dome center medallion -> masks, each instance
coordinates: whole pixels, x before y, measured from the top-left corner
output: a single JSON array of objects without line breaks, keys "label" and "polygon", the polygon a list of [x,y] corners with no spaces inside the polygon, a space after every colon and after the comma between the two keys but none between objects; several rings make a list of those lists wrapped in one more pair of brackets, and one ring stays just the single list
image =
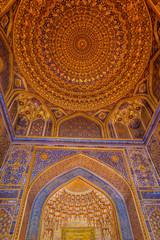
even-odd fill
[{"label": "dome center medallion", "polygon": [[88,52],[90,50],[91,46],[91,39],[86,35],[78,35],[74,40],[74,48],[76,52],[80,54],[84,54]]}]

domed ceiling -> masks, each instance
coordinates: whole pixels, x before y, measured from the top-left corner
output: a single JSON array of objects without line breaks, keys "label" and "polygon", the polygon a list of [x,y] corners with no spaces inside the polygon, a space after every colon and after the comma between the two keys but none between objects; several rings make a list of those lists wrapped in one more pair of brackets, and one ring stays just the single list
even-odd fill
[{"label": "domed ceiling", "polygon": [[160,99],[160,16],[160,8],[157,0],[153,4],[151,0],[51,0],[6,0],[0,2],[0,61],[1,65],[0,72],[0,80],[15,136],[53,137],[72,138],[135,139],[144,139],[151,123],[155,116]]},{"label": "domed ceiling", "polygon": [[144,1],[100,0],[65,0],[61,1],[49,0],[22,0],[19,6],[14,23],[13,41],[14,45],[14,51],[17,62],[26,79],[36,92],[41,95],[47,100],[56,105],[72,110],[95,110],[111,104],[126,95],[138,81],[144,71],[149,60],[152,44],[152,26],[147,8]]}]

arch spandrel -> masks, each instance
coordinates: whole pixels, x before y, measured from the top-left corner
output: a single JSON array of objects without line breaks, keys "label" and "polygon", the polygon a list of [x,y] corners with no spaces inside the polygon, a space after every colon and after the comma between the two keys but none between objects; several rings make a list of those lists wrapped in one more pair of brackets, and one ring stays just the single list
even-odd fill
[{"label": "arch spandrel", "polygon": [[[121,201],[122,201],[126,207],[128,213],[127,213],[129,217],[128,221],[130,221],[132,227],[132,231],[135,238],[140,240],[144,239],[137,212],[135,204],[132,193],[129,186],[124,178],[118,173],[112,169],[108,166],[97,161],[89,157],[84,159],[83,155],[79,155],[79,157],[75,156],[69,157],[64,160],[52,165],[52,166],[47,169],[34,180],[28,192],[28,196],[26,201],[26,205],[23,217],[21,230],[20,231],[20,235],[19,239],[23,239],[26,232],[27,225],[31,214],[31,210],[39,197],[41,198],[39,194],[44,190],[46,186],[53,185],[55,186],[55,190],[56,189],[75,177],[79,177],[80,176],[84,178],[90,183],[96,185],[100,189],[104,191],[108,191],[107,194],[113,199],[114,195],[113,190],[117,192],[119,197],[114,199],[118,202],[121,197]],[[88,174],[88,178],[86,179],[86,174]],[[92,180],[96,178],[95,182]],[[49,194],[45,197],[47,198]],[[52,181],[55,181],[54,184]]]}]

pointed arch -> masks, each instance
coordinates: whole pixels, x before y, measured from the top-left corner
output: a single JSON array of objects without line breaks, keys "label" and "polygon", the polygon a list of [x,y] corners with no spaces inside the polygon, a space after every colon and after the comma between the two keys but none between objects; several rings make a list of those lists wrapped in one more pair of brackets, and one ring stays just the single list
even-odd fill
[{"label": "pointed arch", "polygon": [[[46,200],[43,206],[41,216],[39,231],[38,235],[38,239],[41,239],[41,233],[43,230],[43,226],[44,218],[43,218],[47,203],[52,199],[54,198],[54,196],[61,192],[60,195],[56,197],[56,200],[58,200],[60,204],[61,204],[61,199],[60,201],[59,197],[63,200],[63,203],[65,201],[63,197],[67,198],[66,197],[66,193],[70,199],[70,196],[76,196],[78,195],[81,199],[83,201],[82,206],[84,207],[81,213],[82,217],[84,212],[85,218],[86,216],[86,211],[88,211],[91,215],[91,211],[96,218],[95,208],[94,203],[95,205],[95,201],[100,200],[99,195],[100,194],[107,200],[109,200],[109,203],[112,210],[112,214],[108,216],[109,222],[111,219],[111,215],[113,218],[112,217],[112,222],[111,224],[114,230],[114,232],[111,236],[116,239],[122,240],[122,238],[119,221],[118,220],[118,213],[115,205],[111,197],[92,183],[81,176],[79,176],[72,179],[62,186],[55,191],[50,194]],[[104,214],[104,209],[103,207],[105,207],[104,202],[99,202],[97,207],[99,211],[100,211],[103,216],[103,220],[105,219],[104,216],[105,215],[106,219],[108,214],[107,215],[106,210]],[[61,208],[63,209],[59,209],[58,205],[56,204],[57,208],[55,213],[60,211],[62,213],[65,207],[67,211],[76,199],[71,199],[72,204],[67,206],[67,203],[71,203],[66,201],[66,205],[61,205]],[[96,227],[95,231],[98,230],[102,233],[102,229],[100,226],[96,226],[95,222],[100,221],[100,216],[98,216],[98,219],[91,221],[88,227]],[[83,198],[86,194],[86,197],[90,196],[86,202],[85,203],[87,206],[90,201],[90,210],[88,209],[84,210],[85,206],[84,203]],[[87,227],[87,220],[90,220],[91,220],[90,216],[88,219],[86,218],[86,226],[85,223],[78,222],[78,227]],[[73,188],[75,187],[76,191],[75,192],[70,189],[68,189],[68,186],[71,186],[71,184]],[[77,181],[81,182],[80,186],[77,189]],[[61,220],[64,221],[64,225],[66,226],[66,221],[67,219],[64,220],[62,216]],[[71,216],[73,212],[68,211],[69,214],[68,217]],[[98,195],[94,195],[93,191],[97,191],[95,192],[99,194]],[[70,226],[70,221],[68,218],[68,223]],[[54,230],[56,230],[58,226],[56,226]],[[93,197],[93,202],[92,202],[91,198]],[[101,235],[102,240],[103,239],[103,235]],[[52,217],[53,216],[51,212],[51,219]],[[74,187],[73,186],[74,182],[75,183]],[[78,213],[76,208],[76,210],[74,210]],[[80,196],[83,196],[82,199]],[[83,185],[83,189],[82,191],[82,187]],[[108,224],[107,221],[106,224]],[[104,231],[103,234],[105,234]],[[62,195],[64,194],[65,196]],[[78,200],[79,202],[79,197]],[[91,210],[92,207],[92,212]],[[52,233],[53,235],[53,230]]]},{"label": "pointed arch", "polygon": [[[115,206],[119,209],[119,219],[121,219],[122,226],[121,230],[124,236],[123,239],[139,239],[144,239],[142,230],[140,224],[133,195],[128,183],[123,176],[107,165],[90,157],[86,156],[82,154],[76,154],[76,156],[72,156],[58,162],[52,165],[42,172],[32,183],[30,187],[28,192],[27,199],[25,199],[25,207],[22,222],[19,239],[25,239],[24,235],[25,237],[28,221],[29,223],[29,216],[31,220],[34,214],[35,206],[39,206],[40,210],[40,204],[36,205],[39,200],[45,201],[45,200],[49,195],[49,193],[61,187],[69,181],[77,177],[82,177],[92,184],[93,184],[106,193],[113,199],[114,203],[119,203],[116,201],[120,201],[124,208],[125,212],[125,221],[120,213],[123,210],[117,207],[121,206]],[[127,228],[122,224],[123,220],[125,223],[128,215],[128,223],[130,220],[131,226],[130,233],[133,232],[133,237],[127,238],[125,234],[129,234],[122,230]],[[37,222],[37,229],[39,225],[38,217],[34,216]]]},{"label": "pointed arch", "polygon": [[[17,90],[13,92],[10,96],[10,98],[8,102],[9,109],[11,110],[12,107],[15,102],[17,102],[18,104],[18,105],[17,109],[18,109],[19,105],[19,101],[21,101],[21,96],[25,97],[26,98],[33,99],[40,103],[43,107],[43,109],[48,116],[48,120],[49,118],[51,123],[50,125],[51,127],[50,131],[50,135],[52,136],[54,135],[54,131],[55,121],[56,121],[54,116],[52,112],[46,104],[44,100],[39,97],[38,95],[31,93],[29,93],[23,90]],[[47,126],[47,122],[46,120],[44,125],[45,131]],[[16,119],[18,114],[18,110],[17,110],[17,114],[15,118],[16,121]],[[37,119],[39,118],[38,116]]]},{"label": "pointed arch", "polygon": [[[108,136],[111,136],[109,126],[110,125],[112,121],[111,120],[112,117],[114,113],[116,113],[123,103],[124,104],[128,104],[130,102],[134,102],[136,100],[140,100],[142,103],[143,108],[145,108],[147,113],[149,117],[149,121],[147,118],[148,125],[150,121],[155,110],[155,107],[149,98],[145,96],[141,95],[135,95],[137,96],[129,97],[131,98],[121,100],[116,106],[110,113],[107,117],[105,121],[105,126]],[[117,136],[117,132],[115,131],[116,136]],[[116,130],[114,126],[113,129]],[[113,126],[114,124],[112,123]]]},{"label": "pointed arch", "polygon": [[[90,124],[93,125],[94,128],[94,125],[97,131],[97,133],[99,137],[95,137],[94,135],[94,138],[98,138],[100,137],[104,138],[106,137],[106,133],[105,133],[103,124],[97,119],[93,117],[87,115],[83,113],[78,113],[71,115],[66,117],[66,116],[60,119],[57,123],[56,137],[57,136],[61,135],[60,134],[60,128],[61,128],[63,124],[68,123],[73,120],[75,119],[76,121],[79,117],[79,119],[83,119],[87,121],[88,121],[88,125],[90,128]],[[92,138],[92,135],[91,137],[86,135],[87,136],[83,136],[83,137],[88,138]],[[77,125],[73,126],[76,128],[76,126],[78,127]],[[90,133],[89,129],[88,132],[89,133]],[[81,136],[76,136],[79,137]],[[83,125],[82,126],[83,128]]]}]

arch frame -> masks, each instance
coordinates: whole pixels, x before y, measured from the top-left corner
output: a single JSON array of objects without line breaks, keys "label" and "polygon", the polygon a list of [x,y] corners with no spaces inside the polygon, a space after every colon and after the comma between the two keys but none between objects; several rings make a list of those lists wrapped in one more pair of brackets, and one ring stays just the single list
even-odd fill
[{"label": "arch frame", "polygon": [[[13,237],[13,240],[24,239],[24,235],[29,220],[32,207],[31,205],[35,200],[42,188],[43,188],[53,179],[57,177],[61,177],[62,174],[68,172],[73,169],[78,168],[83,168],[84,170],[89,172],[108,184],[109,184],[115,189],[116,189],[124,201],[126,206],[131,224],[133,234],[135,239],[139,240],[146,239],[150,239],[149,235],[140,204],[136,190],[131,175],[129,178],[131,182],[127,183],[126,179],[108,165],[90,157],[84,159],[84,156],[81,154],[74,156],[74,155],[61,160],[53,164],[46,169],[36,178],[31,182],[32,171],[34,164],[34,160],[36,156],[36,150],[35,148],[32,156],[31,165],[26,183],[25,191],[24,192],[16,225]],[[129,166],[127,163],[127,167],[129,170]],[[41,185],[43,181],[43,186]]]},{"label": "arch frame", "polygon": [[[52,190],[49,191],[51,192],[44,197],[43,192],[44,190],[45,194],[48,188],[53,189],[54,189],[54,192],[55,192],[66,185],[70,182],[75,180],[75,178],[80,178],[85,179],[85,181],[89,182],[89,184],[93,186],[93,185],[100,191],[107,195],[114,204],[115,208],[117,211],[119,225],[121,229],[120,234],[121,232],[122,236],[120,239],[124,239],[129,240],[134,239],[131,237],[132,233],[128,216],[122,197],[116,191],[113,187],[103,180],[99,178],[95,175],[81,168],[75,168],[50,181],[43,189],[38,195],[35,200],[33,205],[31,214],[30,219],[30,223],[28,227],[28,231],[27,235],[26,240],[30,240],[33,234],[33,231],[35,235],[35,231],[37,236],[35,239],[39,240],[38,233],[39,235],[41,218],[41,213],[36,211],[40,208],[42,213],[42,211],[43,207],[48,198],[53,192]],[[59,181],[59,177],[63,183],[59,185]],[[36,221],[39,216],[39,220],[37,226],[36,225]],[[90,177],[94,183],[89,181]],[[123,216],[119,214],[123,211]],[[34,224],[35,228],[33,230],[32,227]],[[97,185],[95,185],[95,183],[98,179]],[[112,196],[109,197],[109,193]],[[42,201],[42,204],[39,203]],[[38,217],[37,215],[38,212]]]},{"label": "arch frame", "polygon": [[[45,111],[48,112],[50,118],[51,118],[53,126],[52,127],[51,135],[50,139],[53,135],[54,136],[55,127],[56,121],[54,116],[50,109],[46,104],[44,100],[39,96],[35,94],[28,92],[25,90],[16,90],[12,92],[9,97],[8,104],[8,109],[10,109],[15,101],[17,100],[18,102],[18,100],[21,95],[26,95],[24,96],[29,97],[34,98],[34,97],[40,101]],[[14,131],[14,129],[13,124],[11,120],[11,124]],[[15,121],[16,119],[18,114],[18,110],[17,112],[17,116],[16,114]],[[24,136],[24,138],[26,138],[29,136]],[[40,137],[42,136],[38,137],[38,138],[42,138]]]},{"label": "arch frame", "polygon": [[[108,127],[110,119],[113,113],[116,112],[116,111],[121,105],[122,104],[129,101],[133,101],[137,99],[141,99],[139,100],[143,99],[146,100],[149,104],[153,111],[153,115],[151,116],[150,123],[149,123],[144,135],[145,137],[146,132],[147,132],[150,125],[154,116],[155,108],[155,107],[152,102],[151,99],[147,98],[149,97],[144,95],[140,94],[142,95],[136,95],[132,97],[125,99],[121,99],[123,100],[119,101],[115,108],[109,113],[106,119],[104,124],[107,132],[108,136],[110,136],[109,129],[109,127]],[[120,139],[118,140],[122,140],[124,139]],[[131,139],[126,139],[129,140]]]},{"label": "arch frame", "polygon": [[76,113],[68,116],[65,116],[58,120],[56,126],[55,137],[58,137],[59,133],[60,125],[68,120],[70,120],[77,117],[82,117],[87,119],[98,125],[100,128],[102,136],[102,138],[106,138],[106,133],[104,129],[104,126],[101,121],[93,117],[89,116],[88,115],[81,112],[80,113]]},{"label": "arch frame", "polygon": [[120,236],[120,240],[122,240],[122,236],[121,232],[120,227],[118,216],[118,214],[115,204],[110,196],[107,194],[101,189],[90,182],[86,180],[86,179],[81,176],[76,176],[76,177],[68,181],[64,184],[57,188],[47,197],[43,206],[42,211],[40,222],[38,236],[38,240],[40,240],[40,236],[42,227],[42,224],[43,218],[42,218],[45,206],[45,205],[47,202],[52,196],[53,195],[61,189],[66,186],[70,183],[74,182],[76,180],[80,180],[85,183],[86,183],[92,187],[94,189],[95,189],[100,192],[108,198],[112,205],[114,212],[114,213],[116,220],[116,227],[118,231],[117,230],[118,234],[119,238]]}]

